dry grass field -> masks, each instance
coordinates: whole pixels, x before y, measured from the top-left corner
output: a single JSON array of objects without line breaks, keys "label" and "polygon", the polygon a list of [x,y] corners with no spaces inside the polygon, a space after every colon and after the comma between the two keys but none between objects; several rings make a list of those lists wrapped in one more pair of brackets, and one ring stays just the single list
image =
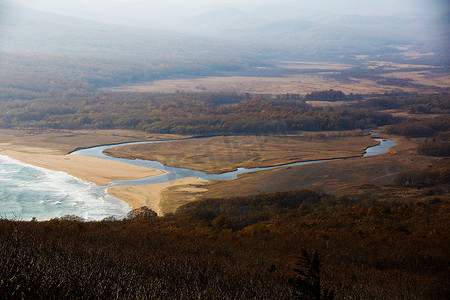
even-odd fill
[{"label": "dry grass field", "polygon": [[200,198],[202,194],[208,192],[209,181],[202,181],[198,180],[196,183],[182,184],[174,184],[168,185],[165,189],[161,190],[159,196],[160,200],[159,205],[161,213],[164,215],[168,213],[173,213],[181,206],[191,202],[195,201]]},{"label": "dry grass field", "polygon": [[387,78],[391,78],[404,79],[410,80],[415,84],[438,87],[441,88],[450,88],[450,74],[444,74],[434,73],[426,71],[412,71],[408,72],[402,71],[404,72],[393,72],[380,75]]},{"label": "dry grass field", "polygon": [[[419,139],[409,140],[400,137],[386,136],[399,142],[397,146],[393,147],[389,152],[378,156],[363,158],[355,158],[300,166],[288,167],[244,174],[240,175],[238,179],[226,181],[213,181],[206,185],[190,185],[190,191],[182,190],[176,186],[170,187],[161,193],[163,198],[178,201],[180,196],[187,197],[190,201],[209,198],[234,197],[259,193],[303,189],[310,189],[336,195],[357,195],[368,200],[377,195],[383,198],[389,199],[393,196],[406,197],[404,189],[391,185],[395,176],[404,171],[438,168],[449,164],[448,160],[432,157],[421,156],[417,154],[417,145],[423,140]],[[421,194],[419,189],[410,189],[409,193]]]},{"label": "dry grass field", "polygon": [[[238,167],[258,167],[289,163],[289,162],[361,155],[367,147],[374,145],[377,142],[362,131],[346,131],[342,132],[299,132],[293,135],[277,136],[221,136],[191,140],[184,140],[173,143],[163,143],[117,147],[108,150],[109,155],[124,157],[157,160],[167,165],[201,170],[211,173],[217,173],[234,170]],[[356,176],[356,182],[365,182],[372,171],[383,179],[387,175],[378,170],[378,162],[367,166],[368,160],[350,159],[339,162],[347,168],[342,174],[333,162],[322,163],[311,165],[304,175],[304,167],[285,167],[278,169],[241,175],[239,179],[228,181],[207,181],[184,184],[169,184],[159,191],[159,212],[163,214],[175,212],[178,207],[185,204],[202,198],[238,196],[263,192],[291,190],[306,187],[322,190],[318,185],[331,183],[334,192],[344,182],[342,192]]]},{"label": "dry grass field", "polygon": [[330,132],[307,132],[278,136],[221,136],[190,140],[178,141],[174,143],[164,143],[124,146],[108,149],[106,154],[117,157],[134,158],[159,161],[166,165],[199,170],[209,173],[221,173],[234,170],[240,167],[250,168],[277,165],[301,161],[357,156],[362,155],[367,147],[375,145],[377,142],[360,130],[356,131]]},{"label": "dry grass field", "polygon": [[[162,93],[183,92],[227,92],[261,94],[282,94],[291,93],[306,94],[313,91],[318,91],[331,89],[340,90],[347,94],[353,93],[358,94],[383,93],[387,91],[420,92],[429,92],[438,88],[450,88],[450,78],[446,72],[440,73],[435,71],[436,67],[424,65],[404,64],[380,61],[371,61],[363,62],[359,65],[355,65],[326,62],[303,62],[287,61],[281,62],[276,66],[289,71],[298,70],[303,74],[289,75],[288,71],[286,76],[272,77],[238,76],[208,77],[187,79],[161,80],[140,84],[110,88],[111,91],[130,92],[158,92]],[[353,67],[357,67],[369,70],[387,71],[381,76],[376,78],[361,76],[355,76],[348,78],[340,77],[340,73]],[[400,79],[412,79],[411,84],[399,86],[388,83],[378,83],[388,77]],[[319,69],[324,71],[316,73]]]},{"label": "dry grass field", "polygon": [[49,154],[66,154],[74,150],[79,147],[91,147],[99,145],[113,144],[127,142],[150,140],[157,140],[186,138],[186,136],[159,134],[153,134],[132,130],[33,130],[0,129],[0,149],[28,152],[37,152]]},{"label": "dry grass field", "polygon": [[[340,90],[347,94],[354,93],[366,94],[371,93],[381,93],[398,89],[397,86],[381,85],[372,80],[368,79],[351,78],[351,83],[347,80],[340,80],[321,75],[291,75],[293,76],[275,77],[246,77],[242,76],[220,77],[209,77],[189,79],[162,80],[141,84],[111,88],[109,90],[117,92],[158,92],[162,93],[185,92],[229,92],[240,93],[263,94],[284,94],[289,93],[306,94],[312,91],[318,91],[331,89]],[[412,92],[418,91],[416,88],[402,88],[403,91]]]},{"label": "dry grass field", "polygon": [[437,67],[435,67],[427,65],[407,64],[403,63],[397,63],[385,61],[369,61],[366,63],[368,67],[368,69],[377,69],[375,68],[383,67],[384,70],[389,71],[394,71],[402,69],[433,69]]},{"label": "dry grass field", "polygon": [[326,71],[331,70],[335,71],[338,70],[344,70],[349,69],[353,67],[353,65],[349,64],[338,63],[328,62],[313,62],[291,61],[283,61],[278,64],[279,68],[280,67],[288,69],[307,70],[322,70]]}]

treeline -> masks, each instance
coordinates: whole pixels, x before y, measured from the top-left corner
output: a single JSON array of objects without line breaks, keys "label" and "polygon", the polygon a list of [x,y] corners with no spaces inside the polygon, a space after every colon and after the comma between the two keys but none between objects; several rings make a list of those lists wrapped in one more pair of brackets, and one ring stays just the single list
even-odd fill
[{"label": "treeline", "polygon": [[358,100],[362,99],[361,95],[357,95],[353,94],[347,95],[341,91],[337,90],[330,89],[326,91],[317,91],[306,94],[307,95],[303,98],[307,101],[330,101],[332,102],[339,101]]},{"label": "treeline", "polygon": [[39,298],[192,299],[296,299],[299,286],[292,285],[297,274],[308,271],[297,264],[304,248],[310,253],[318,250],[322,263],[320,275],[322,288],[336,292],[336,299],[447,299],[450,292],[447,282],[450,247],[448,239],[450,210],[450,204],[446,195],[427,197],[414,201],[396,199],[337,197],[310,191],[301,190],[227,199],[211,199],[186,205],[173,214],[158,218],[146,209],[143,214],[137,213],[122,221],[114,221],[110,218],[100,222],[81,222],[74,218],[56,219],[44,222],[25,222],[0,220],[0,293],[6,298]]},{"label": "treeline", "polygon": [[33,101],[16,101],[0,103],[0,127],[73,129],[94,128],[112,129],[117,128],[135,129],[158,133],[195,134],[228,134],[267,133],[274,132],[278,133],[299,130],[313,131],[322,130],[349,130],[372,127],[394,123],[395,119],[391,115],[366,109],[354,108],[330,108],[314,107],[301,100],[261,98],[250,98],[243,96],[222,94],[222,95],[178,93],[172,94],[112,93],[91,93],[86,95],[75,93],[67,94],[61,98],[50,98]]},{"label": "treeline", "polygon": [[363,108],[371,108],[383,110],[392,109],[401,109],[413,114],[450,114],[450,95],[443,94],[443,95],[394,95],[381,96],[363,101],[360,102],[355,106]]},{"label": "treeline", "polygon": [[448,135],[447,133],[450,129],[450,115],[444,115],[442,116],[432,118],[419,120],[415,119],[407,119],[397,124],[392,125],[387,127],[386,132],[392,134],[400,135],[404,136],[408,138],[416,138],[423,137],[430,138],[445,139]]}]

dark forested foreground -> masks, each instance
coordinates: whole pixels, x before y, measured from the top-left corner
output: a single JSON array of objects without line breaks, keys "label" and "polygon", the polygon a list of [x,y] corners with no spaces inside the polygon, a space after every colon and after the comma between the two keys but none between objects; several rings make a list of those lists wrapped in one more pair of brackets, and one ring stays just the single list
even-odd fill
[{"label": "dark forested foreground", "polygon": [[[449,232],[450,206],[448,195],[449,171],[441,169],[438,180],[418,189],[400,182],[391,188],[400,196],[386,197],[372,195],[371,200],[345,197],[339,198],[306,190],[258,195],[240,198],[207,200],[186,205],[173,214],[158,218],[148,211],[135,211],[122,221],[81,222],[70,216],[45,222],[0,221],[0,294],[7,298],[37,298],[174,299],[313,299],[320,285],[323,300],[327,291],[339,299],[448,299],[450,292],[448,284],[450,243],[448,237]],[[321,268],[313,255],[316,250],[319,254]],[[302,255],[303,248],[307,251],[310,262]]]}]

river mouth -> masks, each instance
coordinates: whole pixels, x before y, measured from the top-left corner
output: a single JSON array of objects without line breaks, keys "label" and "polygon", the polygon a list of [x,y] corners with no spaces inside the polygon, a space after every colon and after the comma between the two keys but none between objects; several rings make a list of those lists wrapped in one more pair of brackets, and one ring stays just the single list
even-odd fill
[{"label": "river mouth", "polygon": [[[173,143],[180,140],[166,140],[139,142],[124,143],[111,145],[105,145],[82,149],[77,150],[71,153],[116,161],[133,165],[157,169],[165,172],[163,174],[144,178],[136,180],[124,180],[111,182],[110,186],[133,185],[140,185],[162,183],[187,177],[194,177],[205,180],[229,180],[236,179],[240,174],[268,170],[277,168],[304,165],[360,157],[368,157],[386,153],[389,149],[397,144],[396,142],[388,139],[374,138],[379,142],[377,145],[367,148],[365,153],[361,156],[355,156],[315,160],[297,162],[264,167],[250,168],[238,168],[233,171],[216,174],[209,174],[202,171],[184,168],[167,166],[157,161],[135,159],[131,159],[112,157],[104,154],[103,151],[110,148],[122,146],[155,143]],[[378,133],[370,132],[374,136]]]}]

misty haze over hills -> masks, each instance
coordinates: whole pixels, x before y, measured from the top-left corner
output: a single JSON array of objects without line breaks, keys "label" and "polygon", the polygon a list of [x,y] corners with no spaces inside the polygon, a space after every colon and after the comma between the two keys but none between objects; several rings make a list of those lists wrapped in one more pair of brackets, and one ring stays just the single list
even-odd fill
[{"label": "misty haze over hills", "polygon": [[[448,7],[445,1],[429,1],[427,5],[420,1],[377,1],[376,5],[371,1],[350,2],[346,1],[313,1],[243,1],[228,1],[222,2],[194,1],[188,5],[181,1],[79,1],[64,2],[52,0],[34,1],[3,1],[1,12],[0,50],[11,52],[66,53],[76,54],[140,56],[219,56],[224,52],[228,54],[272,58],[308,57],[323,59],[327,57],[347,57],[358,54],[372,54],[382,48],[395,52],[397,46],[414,46],[416,50],[426,53],[440,51],[445,54],[449,34]],[[118,25],[125,25],[134,27],[122,27]],[[68,17],[58,14],[73,15]]]},{"label": "misty haze over hills", "polygon": [[444,0],[433,0],[429,1],[415,0],[384,0],[380,1],[362,0],[357,1],[345,0],[323,0],[319,1],[307,0],[247,0],[243,1],[231,0],[214,1],[208,0],[195,0],[191,1],[173,0],[153,0],[149,1],[139,0],[76,0],[72,1],[44,0],[37,1],[29,0],[16,0],[15,3],[20,3],[36,9],[118,24],[136,25],[144,25],[148,27],[182,29],[181,25],[188,21],[217,10],[241,10],[251,18],[259,17],[267,21],[272,21],[289,18],[306,18],[310,19],[333,15],[397,16],[428,16],[438,14],[448,9],[448,3]]},{"label": "misty haze over hills", "polygon": [[180,1],[134,1],[78,0],[69,2],[50,0],[34,1],[0,1],[0,81],[5,99],[19,98],[17,90],[32,90],[33,94],[19,93],[22,98],[31,99],[56,86],[59,89],[74,88],[91,89],[165,79],[205,76],[282,76],[302,72],[301,70],[280,68],[278,63],[286,61],[328,61],[354,64],[354,70],[349,70],[344,78],[367,71],[361,63],[373,60],[437,66],[447,73],[449,62],[449,10],[445,1],[377,1],[377,6],[370,1],[357,2],[335,1],[263,1],[195,1],[187,3]]},{"label": "misty haze over hills", "polygon": [[[98,49],[100,54],[105,50],[111,50],[113,55],[117,49],[129,56],[148,43],[152,43],[152,50],[156,47],[171,47],[164,49],[165,54],[180,45],[184,48],[223,47],[219,41],[231,41],[246,42],[241,47],[250,47],[291,50],[314,52],[313,48],[320,47],[322,51],[333,48],[338,52],[347,51],[351,48],[360,47],[363,52],[367,52],[368,48],[391,47],[410,45],[421,47],[423,51],[433,52],[431,48],[439,48],[447,46],[449,33],[448,6],[445,1],[428,1],[426,5],[421,1],[358,1],[355,5],[354,1],[225,1],[221,2],[201,1],[190,1],[188,6],[184,1],[87,1],[81,0],[66,2],[52,0],[36,1],[3,1],[2,16],[1,49],[14,52],[14,48],[23,52],[27,46],[31,52],[47,52],[72,51],[87,46],[81,52],[86,54],[103,45],[107,49]],[[133,50],[127,49],[124,43],[133,44]],[[33,9],[54,12],[50,13],[40,12]],[[144,27],[152,30],[136,29],[139,27]],[[116,25],[134,26],[127,28]],[[25,8],[21,3],[34,9]],[[118,25],[100,24],[104,22]]]}]

